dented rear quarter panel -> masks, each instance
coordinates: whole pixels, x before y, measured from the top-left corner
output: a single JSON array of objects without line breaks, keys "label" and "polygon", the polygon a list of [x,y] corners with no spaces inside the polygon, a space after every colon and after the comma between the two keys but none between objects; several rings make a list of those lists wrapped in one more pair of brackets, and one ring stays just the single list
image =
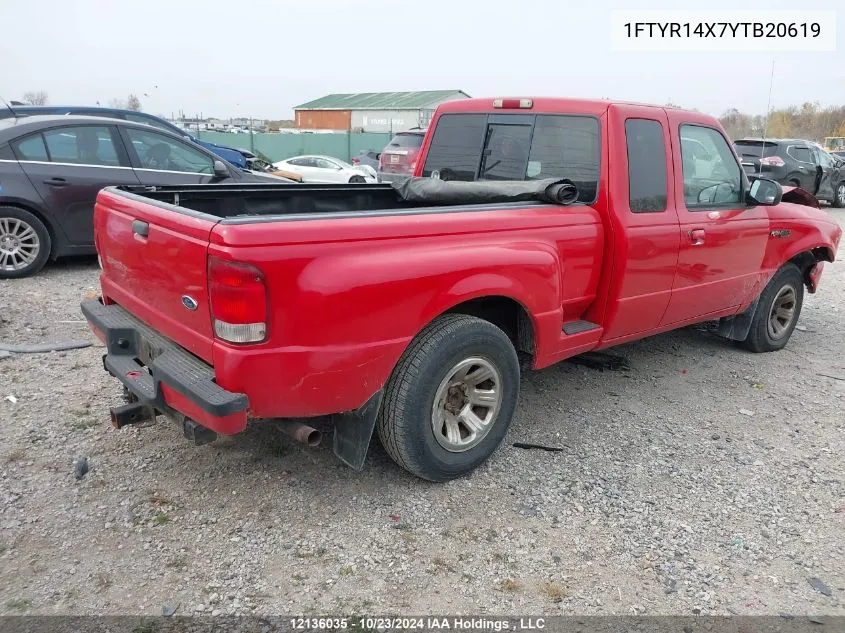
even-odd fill
[{"label": "dented rear quarter panel", "polygon": [[245,349],[215,340],[214,362],[218,383],[230,391],[249,392],[251,413],[257,417],[320,415],[357,408],[382,387],[410,341],[427,323],[465,301],[486,296],[508,297],[523,305],[533,322],[538,355],[559,343],[562,305],[587,304],[594,296],[604,237],[599,214],[589,206],[513,205],[485,211],[407,214],[327,220],[317,219],[234,225],[218,224],[212,232],[209,254],[251,263],[265,272],[271,309],[267,343]]}]

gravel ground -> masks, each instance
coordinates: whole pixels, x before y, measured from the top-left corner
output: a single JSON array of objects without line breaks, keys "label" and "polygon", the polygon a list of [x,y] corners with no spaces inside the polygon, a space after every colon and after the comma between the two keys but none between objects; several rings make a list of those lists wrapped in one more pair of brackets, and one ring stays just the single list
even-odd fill
[{"label": "gravel ground", "polygon": [[[800,325],[786,351],[762,355],[748,354],[694,327],[615,349],[629,360],[630,370],[602,372],[567,363],[524,376],[518,418],[498,454],[469,478],[440,485],[419,481],[395,466],[375,441],[363,473],[352,472],[334,459],[328,446],[309,450],[266,425],[201,448],[191,447],[168,422],[116,431],[108,424],[108,408],[120,403],[120,388],[101,368],[102,348],[0,359],[0,614],[161,614],[163,607],[185,613],[329,613],[764,614],[845,614],[845,489],[843,471],[845,416],[845,261],[827,267],[819,294],[807,298]],[[96,287],[96,261],[86,260],[55,264],[33,279],[0,282],[0,340],[15,342],[91,338],[77,308],[82,296]],[[512,447],[513,442],[533,442],[566,448],[556,453]],[[82,481],[75,480],[73,460],[87,456],[92,470]]]}]

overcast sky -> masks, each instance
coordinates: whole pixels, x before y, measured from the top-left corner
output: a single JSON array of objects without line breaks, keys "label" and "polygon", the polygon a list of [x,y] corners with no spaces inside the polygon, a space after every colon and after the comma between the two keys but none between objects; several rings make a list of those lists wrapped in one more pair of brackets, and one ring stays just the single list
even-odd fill
[{"label": "overcast sky", "polygon": [[[10,101],[32,90],[46,90],[52,104],[91,104],[138,93],[145,111],[167,115],[178,110],[220,117],[248,115],[260,118],[292,118],[292,106],[330,93],[461,89],[473,96],[542,95],[613,98],[660,103],[669,101],[717,115],[731,106],[752,113],[766,112],[772,59],[775,65],[772,107],[818,101],[825,105],[845,105],[845,7],[840,0],[783,1],[779,0],[714,0],[704,5],[698,0],[604,0],[240,0],[143,0],[137,2],[78,0],[7,1],[0,40],[0,97]],[[761,20],[769,9],[837,9],[838,51],[823,53],[651,53],[611,52],[610,15],[611,9],[759,8]]]}]

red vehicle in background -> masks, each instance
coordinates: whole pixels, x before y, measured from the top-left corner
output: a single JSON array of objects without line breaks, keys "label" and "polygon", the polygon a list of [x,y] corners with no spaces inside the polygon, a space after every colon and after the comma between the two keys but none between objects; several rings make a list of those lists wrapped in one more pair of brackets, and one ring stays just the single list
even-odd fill
[{"label": "red vehicle in background", "polygon": [[720,335],[755,353],[782,350],[798,323],[805,292],[816,293],[824,262],[834,262],[842,230],[809,193],[745,174],[725,132],[714,117],[673,108],[594,100],[518,99],[464,99],[439,106],[416,161],[417,177],[392,185],[214,185],[108,188],[100,192],[95,210],[96,244],[102,261],[101,298],[84,301],[81,309],[93,330],[108,345],[103,367],[125,386],[129,402],[111,411],[116,427],[165,413],[181,422],[184,434],[198,443],[244,430],[249,420],[285,419],[282,426],[297,438],[314,443],[320,434],[302,418],[332,416],[334,453],[349,466],[362,468],[374,429],[393,460],[417,476],[439,482],[466,474],[486,460],[503,440],[517,408],[521,368],[540,369],[570,357],[705,321],[717,322]]},{"label": "red vehicle in background", "polygon": [[383,150],[379,158],[379,166],[378,170],[379,180],[383,182],[389,182],[397,177],[404,177],[411,176],[417,167],[421,148],[425,135],[425,130],[411,131],[397,133],[390,142]]}]

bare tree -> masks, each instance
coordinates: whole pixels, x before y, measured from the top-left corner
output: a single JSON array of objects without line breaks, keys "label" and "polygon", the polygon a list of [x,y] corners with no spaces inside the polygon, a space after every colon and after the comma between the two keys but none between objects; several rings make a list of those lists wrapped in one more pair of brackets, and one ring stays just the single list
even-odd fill
[{"label": "bare tree", "polygon": [[23,98],[23,103],[30,105],[46,105],[48,102],[48,93],[45,91],[32,91],[24,93]]},{"label": "bare tree", "polygon": [[127,99],[122,99],[114,98],[108,101],[108,105],[110,108],[121,109],[126,109],[136,111],[142,111],[142,106],[140,100],[133,92]]}]

